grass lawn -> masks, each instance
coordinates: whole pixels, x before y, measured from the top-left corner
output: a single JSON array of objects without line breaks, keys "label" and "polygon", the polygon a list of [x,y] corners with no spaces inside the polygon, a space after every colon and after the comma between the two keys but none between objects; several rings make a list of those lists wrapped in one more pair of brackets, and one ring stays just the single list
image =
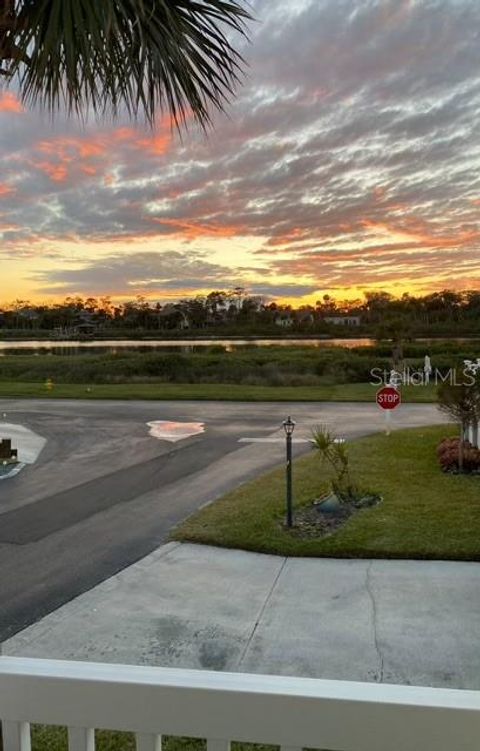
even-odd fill
[{"label": "grass lawn", "polygon": [[[464,476],[446,475],[440,471],[434,449],[443,436],[457,433],[455,427],[440,426],[394,432],[391,436],[378,435],[361,439],[350,444],[349,450],[353,476],[363,488],[380,493],[384,499],[381,504],[358,512],[333,534],[322,538],[302,539],[283,528],[285,482],[283,468],[272,472],[230,493],[189,518],[173,532],[172,539],[291,556],[480,560],[480,476]],[[325,477],[318,456],[313,452],[294,462],[294,492],[296,506],[309,503],[325,488]]]},{"label": "grass lawn", "polygon": [[[232,384],[215,384],[137,383],[91,385],[63,383],[55,384],[51,390],[47,389],[44,383],[6,382],[0,381],[0,398],[27,398],[120,399],[177,400],[271,401],[374,401],[377,388],[367,383],[354,383],[334,385],[308,386],[255,386]],[[402,397],[405,402],[436,402],[435,388],[406,386],[402,390]]]}]

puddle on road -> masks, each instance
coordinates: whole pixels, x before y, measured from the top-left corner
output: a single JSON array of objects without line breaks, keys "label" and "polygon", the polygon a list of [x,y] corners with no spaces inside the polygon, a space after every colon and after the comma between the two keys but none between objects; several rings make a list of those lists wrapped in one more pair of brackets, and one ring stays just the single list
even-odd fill
[{"label": "puddle on road", "polygon": [[194,435],[200,434],[205,431],[205,424],[200,422],[190,422],[192,423],[156,420],[146,424],[150,429],[148,434],[157,439],[173,442],[179,441]]}]

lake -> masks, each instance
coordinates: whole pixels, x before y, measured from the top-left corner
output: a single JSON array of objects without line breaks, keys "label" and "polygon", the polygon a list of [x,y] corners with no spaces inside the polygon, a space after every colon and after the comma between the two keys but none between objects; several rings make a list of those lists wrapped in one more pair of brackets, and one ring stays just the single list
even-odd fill
[{"label": "lake", "polygon": [[338,346],[349,348],[361,346],[369,347],[375,345],[375,340],[370,338],[334,339],[266,339],[222,339],[142,340],[100,340],[96,341],[52,340],[34,340],[0,341],[0,356],[19,354],[48,354],[71,355],[94,353],[117,353],[121,351],[146,352],[150,351],[169,352],[191,352],[200,351],[207,347],[218,347],[226,351],[231,351],[245,348],[270,346],[275,347],[309,347],[316,348]]},{"label": "lake", "polygon": [[[0,341],[0,356],[54,354],[60,355],[97,354],[106,353],[115,354],[123,351],[134,352],[178,352],[187,353],[198,352],[209,347],[220,348],[227,352],[255,347],[308,347],[315,348],[338,347],[350,348],[359,347],[374,347],[378,341],[372,338],[341,338],[325,339],[313,338],[271,339],[267,338],[249,339],[236,339],[220,338],[218,339],[192,339],[108,340],[85,341],[65,340],[14,340]],[[442,342],[471,342],[480,341],[467,337],[453,337],[449,338],[416,338],[414,342],[427,344]]]}]

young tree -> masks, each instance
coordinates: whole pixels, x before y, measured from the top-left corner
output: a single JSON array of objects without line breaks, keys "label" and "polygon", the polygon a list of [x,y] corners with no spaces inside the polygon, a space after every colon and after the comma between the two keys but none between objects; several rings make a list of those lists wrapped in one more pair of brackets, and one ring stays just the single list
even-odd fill
[{"label": "young tree", "polygon": [[438,393],[439,409],[450,417],[460,425],[459,449],[459,455],[458,459],[459,471],[463,472],[463,463],[465,443],[465,435],[468,425],[477,426],[480,419],[480,379],[478,375],[474,381],[470,383],[468,378],[464,382],[459,384],[445,383],[441,384],[438,389]]},{"label": "young tree", "polygon": [[112,112],[114,116],[124,107],[131,117],[142,111],[152,125],[158,113],[169,113],[176,126],[183,124],[190,115],[205,127],[210,123],[210,107],[222,110],[239,79],[244,62],[231,44],[229,31],[245,34],[245,23],[251,16],[236,0],[0,0],[0,76],[7,84],[14,76],[18,78],[20,93],[24,101],[43,104],[53,113],[63,106],[77,114],[90,108],[99,113]]}]

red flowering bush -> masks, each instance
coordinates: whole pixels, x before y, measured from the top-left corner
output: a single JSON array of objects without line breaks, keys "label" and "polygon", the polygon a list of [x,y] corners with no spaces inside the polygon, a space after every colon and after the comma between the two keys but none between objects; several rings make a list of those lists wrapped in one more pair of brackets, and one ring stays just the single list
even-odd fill
[{"label": "red flowering bush", "polygon": [[[459,438],[444,438],[437,447],[437,454],[442,470],[446,472],[455,472],[459,470]],[[480,449],[475,448],[467,441],[465,441],[463,451],[463,472],[480,472]]]}]

